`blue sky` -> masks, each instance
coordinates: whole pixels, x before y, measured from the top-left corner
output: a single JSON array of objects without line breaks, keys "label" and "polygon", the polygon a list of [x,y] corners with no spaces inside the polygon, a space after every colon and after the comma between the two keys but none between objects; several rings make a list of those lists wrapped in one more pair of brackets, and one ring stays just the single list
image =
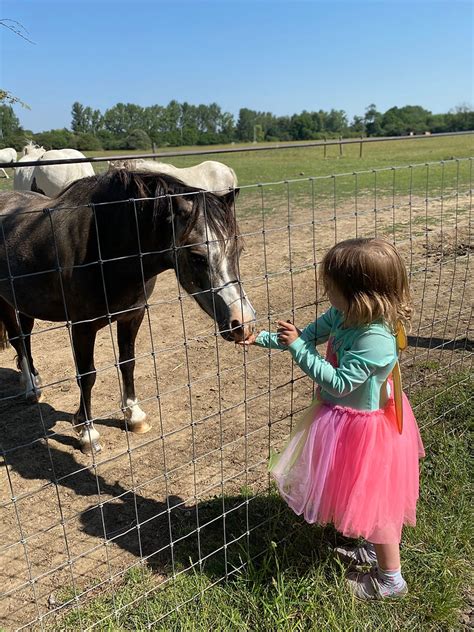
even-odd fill
[{"label": "blue sky", "polygon": [[104,111],[118,102],[165,105],[172,99],[195,104],[217,102],[223,110],[238,115],[239,108],[246,107],[281,115],[310,110],[344,109],[349,115],[362,114],[372,101],[382,112],[393,105],[419,104],[438,114],[464,102],[473,105],[473,3],[459,0],[340,0],[0,0],[0,17],[18,20],[27,30],[34,45],[1,28],[0,85],[30,105],[32,111],[14,108],[23,126],[34,131],[70,126],[72,102],[76,101]]}]

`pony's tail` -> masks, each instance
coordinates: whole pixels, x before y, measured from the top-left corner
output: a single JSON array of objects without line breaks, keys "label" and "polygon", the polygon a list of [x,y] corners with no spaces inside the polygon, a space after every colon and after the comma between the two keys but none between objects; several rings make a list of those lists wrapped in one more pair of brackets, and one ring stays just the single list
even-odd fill
[{"label": "pony's tail", "polygon": [[7,349],[9,345],[9,342],[7,333],[5,325],[1,320],[0,322],[0,351]]}]

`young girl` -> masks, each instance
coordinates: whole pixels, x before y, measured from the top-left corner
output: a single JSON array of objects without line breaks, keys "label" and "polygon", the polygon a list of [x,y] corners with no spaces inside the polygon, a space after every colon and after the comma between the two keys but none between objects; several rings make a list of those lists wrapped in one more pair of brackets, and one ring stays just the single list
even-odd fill
[{"label": "young girl", "polygon": [[[321,263],[320,280],[332,307],[301,332],[291,323],[279,321],[276,335],[263,330],[243,343],[288,350],[299,367],[319,385],[311,407],[296,426],[283,452],[271,461],[270,468],[283,497],[292,509],[311,523],[332,523],[345,536],[366,539],[362,546],[337,548],[336,553],[342,561],[354,566],[372,564],[371,572],[348,575],[349,588],[354,595],[363,599],[400,598],[407,593],[407,585],[401,574],[399,546],[403,524],[415,525],[419,480],[418,459],[424,452],[415,418],[405,395],[396,409],[393,384],[390,377],[398,358],[396,329],[409,321],[411,313],[407,271],[396,249],[385,240],[361,238],[340,242],[330,249]],[[328,340],[326,359],[321,357],[314,345]]]}]

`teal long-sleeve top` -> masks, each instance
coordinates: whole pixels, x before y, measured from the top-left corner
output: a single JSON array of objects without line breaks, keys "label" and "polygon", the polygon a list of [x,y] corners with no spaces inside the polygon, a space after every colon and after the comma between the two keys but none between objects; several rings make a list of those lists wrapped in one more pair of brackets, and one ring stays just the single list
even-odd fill
[{"label": "teal long-sleeve top", "polygon": [[[306,327],[292,344],[288,346],[280,344],[276,333],[261,330],[256,339],[256,345],[266,348],[288,350],[298,366],[320,386],[322,399],[327,402],[361,410],[375,410],[384,406],[388,396],[384,385],[397,359],[396,339],[389,327],[380,320],[361,327],[343,327],[343,314],[332,306],[327,312]],[[337,366],[334,366],[320,355],[316,348],[316,345],[328,340],[337,357]]]}]

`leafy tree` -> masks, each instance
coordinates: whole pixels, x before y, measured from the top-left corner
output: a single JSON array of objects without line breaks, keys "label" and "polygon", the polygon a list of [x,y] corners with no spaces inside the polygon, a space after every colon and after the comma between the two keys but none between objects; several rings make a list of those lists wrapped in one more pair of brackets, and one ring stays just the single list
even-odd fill
[{"label": "leafy tree", "polygon": [[448,131],[466,131],[474,129],[474,109],[466,104],[458,105],[448,113],[448,119],[450,122],[451,129]]},{"label": "leafy tree", "polygon": [[35,134],[33,138],[34,142],[42,146],[47,150],[52,149],[76,148],[76,137],[71,131],[65,128],[60,129],[55,129]]},{"label": "leafy tree", "polygon": [[75,102],[72,107],[72,111],[71,112],[72,116],[71,129],[77,133],[86,131],[86,123],[84,111],[84,106],[78,102]]},{"label": "leafy tree", "polygon": [[321,110],[315,111],[310,114],[313,120],[313,128],[315,132],[319,135],[326,130],[325,129],[326,113]]},{"label": "leafy tree", "polygon": [[[367,107],[364,116],[354,116],[350,126],[345,111],[337,109],[312,111],[305,110],[297,115],[276,117],[273,113],[240,108],[237,124],[231,114],[223,111],[217,103],[193,105],[187,102],[172,100],[165,106],[156,104],[145,108],[134,104],[119,103],[102,113],[78,102],[73,103],[71,127],[74,133],[67,130],[50,130],[37,136],[45,147],[75,147],[92,150],[148,149],[152,146],[213,144],[230,142],[236,140],[244,142],[269,140],[276,141],[308,140],[343,135],[354,135],[383,136],[413,133],[474,130],[474,113],[471,106],[461,105],[445,114],[433,114],[420,106],[392,107],[382,114],[373,103]],[[25,144],[24,133],[10,106],[5,104],[0,107],[0,143],[8,138],[8,144],[15,146]]]},{"label": "leafy tree", "polygon": [[119,103],[114,106],[105,112],[103,119],[105,129],[112,132],[115,136],[124,136],[135,129],[142,129],[144,120],[144,109],[140,106],[133,104],[127,104]]},{"label": "leafy tree", "polygon": [[151,149],[152,143],[151,139],[145,131],[141,129],[136,129],[131,131],[128,135],[126,139],[126,149],[139,150],[147,150]]},{"label": "leafy tree", "polygon": [[239,111],[239,116],[237,124],[236,131],[237,140],[244,142],[248,142],[253,140],[254,132],[254,125],[256,124],[257,112],[246,108],[241,108]]},{"label": "leafy tree", "polygon": [[384,134],[390,136],[401,135],[405,135],[411,132],[418,133],[423,133],[429,129],[428,122],[431,116],[431,112],[419,106],[412,106],[408,105],[401,108],[393,107],[386,111],[382,118],[382,126]]},{"label": "leafy tree", "polygon": [[376,105],[372,103],[366,109],[364,117],[364,123],[366,130],[367,136],[379,136],[383,135],[382,124],[382,114],[377,110]]},{"label": "leafy tree", "polygon": [[325,126],[326,131],[334,133],[342,134],[346,130],[348,126],[348,122],[346,113],[342,110],[331,109],[326,117]]},{"label": "leafy tree", "polygon": [[12,107],[8,105],[0,105],[0,142],[4,143],[4,141],[21,130],[20,122],[18,118],[15,114]]},{"label": "leafy tree", "polygon": [[314,121],[310,112],[304,111],[300,114],[292,116],[290,128],[292,139],[297,140],[308,140],[313,139],[316,131],[314,128]]},{"label": "leafy tree", "polygon": [[143,122],[141,129],[147,132],[153,143],[160,145],[163,141],[163,131],[164,107],[159,105],[153,105],[143,109]]},{"label": "leafy tree", "polygon": [[254,138],[256,142],[260,142],[264,141],[265,137],[265,136],[263,128],[261,124],[256,124],[254,127]]},{"label": "leafy tree", "polygon": [[0,88],[0,104],[8,104],[12,105],[14,104],[18,104],[27,109],[30,109],[30,106],[17,97],[6,90]]},{"label": "leafy tree", "polygon": [[33,134],[31,131],[28,133],[22,130],[19,130],[8,137],[4,139],[4,141],[0,143],[0,147],[12,147],[19,152],[23,150],[29,139],[33,138]]},{"label": "leafy tree", "polygon": [[181,143],[187,145],[192,145],[197,144],[199,135],[197,119],[198,119],[197,107],[186,102],[184,102],[181,106],[180,116],[178,125],[180,130],[181,139]]},{"label": "leafy tree", "polygon": [[227,142],[231,142],[233,139],[235,131],[235,124],[233,115],[226,112],[222,112],[219,121],[219,130],[220,141],[225,143]]},{"label": "leafy tree", "polygon": [[25,146],[27,139],[25,132],[21,126],[18,118],[10,105],[0,105],[0,148],[7,147],[12,147],[19,151]]},{"label": "leafy tree", "polygon": [[428,126],[430,131],[434,133],[443,133],[448,131],[448,127],[449,121],[445,114],[434,114],[429,117],[428,122]]},{"label": "leafy tree", "polygon": [[82,132],[75,135],[75,148],[81,151],[99,151],[103,149],[102,144],[98,136],[88,132]]},{"label": "leafy tree", "polygon": [[125,142],[124,137],[118,137],[108,130],[104,129],[101,129],[96,136],[102,146],[103,150],[118,150],[124,148]]},{"label": "leafy tree", "polygon": [[83,133],[96,134],[103,128],[103,118],[99,110],[93,110],[89,107],[85,107],[78,102],[75,102],[72,107],[72,116],[71,129],[77,133]]},{"label": "leafy tree", "polygon": [[178,145],[182,143],[181,136],[181,131],[179,127],[179,123],[181,116],[181,108],[179,104],[176,100],[172,100],[164,109],[162,119],[163,144],[168,145]]},{"label": "leafy tree", "polygon": [[381,121],[382,135],[387,136],[394,136],[406,134],[410,131],[415,131],[411,129],[409,131],[406,126],[404,121],[400,115],[398,107],[393,107],[386,111],[383,115]]},{"label": "leafy tree", "polygon": [[355,115],[351,123],[350,127],[353,132],[362,135],[366,133],[364,118],[360,116]]},{"label": "leafy tree", "polygon": [[199,131],[206,134],[217,134],[218,125],[221,114],[221,108],[215,103],[213,103],[208,106],[203,104],[198,105],[197,110],[197,126]]},{"label": "leafy tree", "polygon": [[274,117],[266,131],[266,140],[271,141],[288,141],[292,140],[291,131],[291,118],[287,116],[280,117]]}]

